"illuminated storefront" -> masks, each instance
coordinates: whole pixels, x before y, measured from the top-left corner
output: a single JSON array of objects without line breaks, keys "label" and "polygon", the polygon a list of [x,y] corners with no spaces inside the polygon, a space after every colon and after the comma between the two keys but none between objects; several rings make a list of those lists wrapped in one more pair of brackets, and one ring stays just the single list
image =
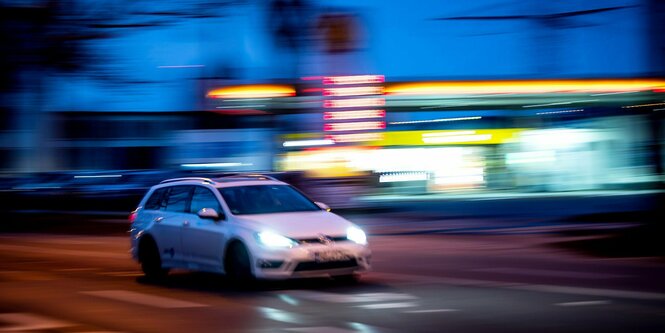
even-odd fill
[{"label": "illuminated storefront", "polygon": [[370,123],[373,117],[386,120],[385,132],[364,133],[369,126],[345,127],[347,131],[359,131],[345,134],[358,142],[337,141],[325,133],[333,127],[327,125],[322,132],[287,133],[278,138],[284,151],[275,164],[279,170],[302,171],[315,178],[368,177],[377,187],[392,191],[401,187],[412,189],[416,187],[427,193],[457,190],[500,190],[561,191],[629,188],[657,182],[645,156],[653,152],[647,152],[650,115],[663,91],[665,80],[631,79],[627,80],[567,80],[385,83],[386,102],[381,109],[352,109],[336,114],[324,110],[322,124],[334,117],[357,121],[356,117],[367,117],[360,124]]}]

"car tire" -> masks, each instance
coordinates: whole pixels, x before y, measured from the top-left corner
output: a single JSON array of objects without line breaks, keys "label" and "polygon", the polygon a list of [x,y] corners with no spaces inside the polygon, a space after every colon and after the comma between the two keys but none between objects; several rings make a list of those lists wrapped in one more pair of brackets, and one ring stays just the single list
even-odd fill
[{"label": "car tire", "polygon": [[250,256],[246,247],[241,242],[233,243],[228,250],[225,260],[225,267],[226,275],[231,281],[233,283],[239,286],[250,286],[254,281],[254,277],[251,271],[250,262]]},{"label": "car tire", "polygon": [[336,281],[345,284],[355,284],[360,282],[360,275],[358,274],[348,274],[344,275],[340,275],[331,277]]},{"label": "car tire", "polygon": [[142,240],[139,246],[139,260],[141,264],[141,268],[147,279],[159,279],[163,278],[167,275],[169,270],[162,267],[162,263],[158,247],[154,240],[151,238],[147,238]]}]

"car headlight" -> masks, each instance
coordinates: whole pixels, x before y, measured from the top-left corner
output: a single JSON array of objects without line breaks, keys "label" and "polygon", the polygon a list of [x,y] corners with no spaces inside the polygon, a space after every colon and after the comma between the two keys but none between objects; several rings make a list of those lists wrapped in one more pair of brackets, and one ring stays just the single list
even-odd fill
[{"label": "car headlight", "polygon": [[257,234],[257,238],[260,243],[268,247],[286,247],[290,248],[296,246],[298,243],[291,239],[278,234],[273,232],[261,232]]},{"label": "car headlight", "polygon": [[349,227],[347,230],[347,239],[348,239],[358,244],[365,245],[367,244],[367,240],[366,235],[364,231],[356,227]]}]

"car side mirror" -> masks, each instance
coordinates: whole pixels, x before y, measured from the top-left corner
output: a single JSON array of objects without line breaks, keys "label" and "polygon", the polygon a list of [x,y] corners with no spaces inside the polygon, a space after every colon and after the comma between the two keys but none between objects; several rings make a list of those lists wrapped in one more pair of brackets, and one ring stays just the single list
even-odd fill
[{"label": "car side mirror", "polygon": [[200,218],[205,219],[210,219],[216,221],[222,220],[225,218],[223,212],[222,214],[218,213],[215,209],[211,208],[201,208],[203,209],[199,210],[197,214]]},{"label": "car side mirror", "polygon": [[331,208],[327,205],[325,203],[319,202],[315,202],[315,204],[323,210],[325,210],[329,212],[330,210],[331,212]]}]

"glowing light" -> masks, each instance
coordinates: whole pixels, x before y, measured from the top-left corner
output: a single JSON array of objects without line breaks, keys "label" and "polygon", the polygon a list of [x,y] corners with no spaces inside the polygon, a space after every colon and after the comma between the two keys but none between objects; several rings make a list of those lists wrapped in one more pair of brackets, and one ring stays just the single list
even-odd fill
[{"label": "glowing light", "polygon": [[482,119],[482,117],[478,116],[473,116],[471,117],[466,117],[448,118],[444,118],[428,120],[405,121],[399,122],[390,122],[391,125],[409,124],[426,123],[444,122],[457,121],[475,120]]},{"label": "glowing light", "polygon": [[224,162],[226,163],[193,163],[181,164],[181,167],[186,168],[226,168],[230,167],[249,166],[254,165],[251,163],[227,162]]},{"label": "glowing light", "polygon": [[471,184],[475,184],[484,182],[484,175],[480,174],[475,175],[449,176],[435,177],[435,183],[441,185],[452,185]]},{"label": "glowing light", "polygon": [[158,66],[156,67],[162,69],[167,68],[198,68],[205,67],[205,65],[166,65],[162,66]]},{"label": "glowing light", "polygon": [[356,99],[332,100],[324,100],[324,108],[343,108],[366,107],[381,107],[385,105],[385,99],[381,98],[360,98]]},{"label": "glowing light", "polygon": [[322,147],[318,148],[312,148],[301,151],[291,151],[285,154],[284,159],[279,162],[278,169],[285,171],[302,171],[306,172],[308,176],[329,178],[330,177],[338,177],[361,176],[361,170],[358,166],[356,161],[365,157],[371,149],[363,147]]},{"label": "glowing light", "polygon": [[556,161],[556,155],[555,151],[548,150],[546,151],[538,151],[522,152],[510,153],[506,154],[506,164],[510,165],[515,164],[539,163],[552,162]]},{"label": "glowing light", "polygon": [[330,139],[322,139],[320,140],[311,140],[289,141],[285,141],[283,144],[284,147],[290,147],[311,146],[315,146],[332,145],[336,142]]},{"label": "glowing light", "polygon": [[468,94],[534,94],[557,93],[602,93],[647,91],[665,89],[665,80],[659,79],[648,79],[584,80],[579,80],[512,80],[490,81],[454,81],[399,83],[388,85],[385,90],[385,94],[396,95],[445,95]]},{"label": "glowing light", "polygon": [[624,106],[621,108],[636,108],[643,107],[658,106],[665,105],[665,103],[652,103],[648,104],[644,104],[636,105]]},{"label": "glowing light", "polygon": [[385,122],[381,121],[368,121],[366,122],[361,122],[339,123],[332,123],[324,124],[324,131],[348,131],[371,130],[385,129]]},{"label": "glowing light", "polygon": [[376,87],[369,86],[365,87],[355,87],[333,88],[327,88],[323,90],[323,96],[332,96],[336,97],[343,96],[349,96],[372,95],[379,95],[383,94],[383,87]]},{"label": "glowing light", "polygon": [[551,129],[535,130],[520,132],[520,139],[521,143],[530,147],[534,150],[545,150],[568,149],[580,145],[586,144],[594,141],[594,132],[590,130],[569,128],[553,128]]},{"label": "glowing light", "polygon": [[375,141],[379,141],[383,139],[382,133],[357,133],[353,134],[344,134],[332,135],[326,136],[337,143],[349,143],[354,142]]},{"label": "glowing light", "polygon": [[86,178],[118,178],[122,177],[122,175],[113,174],[109,175],[77,175],[73,177],[78,179],[81,178],[85,179]]},{"label": "glowing light", "polygon": [[541,104],[536,104],[521,106],[524,108],[530,108],[548,106],[563,105],[567,105],[577,103],[588,103],[600,101],[597,99],[590,99],[588,100],[579,100],[563,102],[557,102]]},{"label": "glowing light", "polygon": [[234,86],[219,88],[208,92],[207,97],[212,98],[238,99],[255,98],[263,98],[282,97],[295,96],[296,92],[292,86],[284,85],[247,85],[243,86]]},{"label": "glowing light", "polygon": [[285,247],[292,248],[298,244],[293,240],[276,233],[268,231],[265,232],[261,232],[257,234],[258,241],[264,245],[270,247]]},{"label": "glowing light", "polygon": [[329,85],[332,84],[342,85],[353,84],[370,84],[381,83],[385,81],[385,77],[382,75],[359,75],[355,76],[339,76],[323,77],[323,84]]},{"label": "glowing light", "polygon": [[385,110],[358,110],[354,111],[348,111],[328,112],[324,112],[323,116],[324,120],[347,120],[354,119],[377,118],[381,118],[385,117]]},{"label": "glowing light", "polygon": [[585,110],[583,109],[575,109],[573,110],[567,110],[553,111],[543,112],[535,113],[538,115],[557,114],[568,113],[582,112]]},{"label": "glowing light", "polygon": [[431,144],[450,143],[467,142],[486,141],[492,139],[492,134],[475,134],[475,131],[453,131],[455,132],[443,133],[424,133],[422,136],[422,140],[424,143]]},{"label": "glowing light", "polygon": [[[467,130],[463,131],[459,130],[442,130],[398,131],[363,133],[335,134],[334,138],[327,134],[325,138],[330,138],[337,142],[351,142],[370,141],[367,145],[374,146],[419,146],[430,145],[423,141],[423,136],[428,137],[439,135],[440,136],[479,135],[491,135],[491,139],[480,141],[458,142],[449,142],[449,144],[462,144],[466,145],[481,144],[485,145],[490,144],[502,144],[512,142],[518,142],[520,139],[519,135],[527,129],[521,128],[504,128],[500,129],[489,129]],[[318,134],[308,133],[302,133],[298,134],[291,134],[285,137],[289,140],[310,139],[318,138]],[[439,144],[447,144],[443,142]]]},{"label": "glowing light", "polygon": [[367,240],[366,235],[364,231],[356,227],[349,227],[347,230],[347,239],[348,239],[356,243],[361,245],[365,245],[367,244]]},{"label": "glowing light", "polygon": [[424,172],[400,172],[398,173],[384,174],[380,175],[379,180],[380,183],[398,182],[415,181],[424,181],[428,179],[428,174]]}]

